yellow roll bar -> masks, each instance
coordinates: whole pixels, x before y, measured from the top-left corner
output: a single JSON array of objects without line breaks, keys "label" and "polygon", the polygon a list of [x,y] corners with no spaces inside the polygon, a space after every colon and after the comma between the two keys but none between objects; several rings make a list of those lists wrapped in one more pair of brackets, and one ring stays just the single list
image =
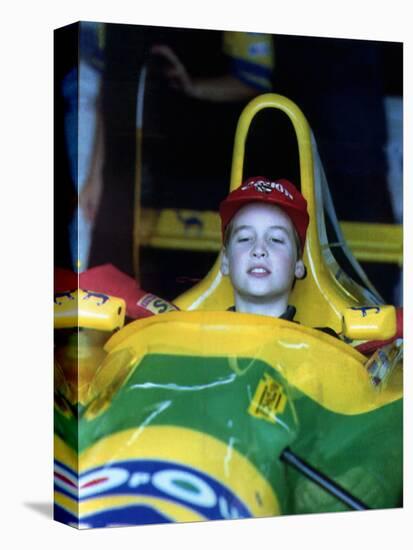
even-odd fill
[{"label": "yellow roll bar", "polygon": [[[329,326],[340,333],[342,329],[342,318],[344,310],[348,307],[375,303],[374,299],[340,270],[334,260],[327,261],[320,244],[319,225],[325,223],[319,196],[316,192],[316,185],[320,185],[315,175],[313,139],[310,127],[304,115],[297,105],[289,99],[278,94],[268,93],[254,98],[244,109],[239,119],[235,136],[230,184],[230,191],[239,186],[242,181],[246,139],[252,120],[257,113],[266,108],[280,109],[290,120],[296,133],[299,155],[301,192],[307,200],[310,220],[304,254],[304,261],[307,267],[307,277],[302,281],[297,281],[291,295],[290,303],[297,308],[297,320],[310,326]],[[220,271],[220,255],[208,275],[194,287],[180,296],[175,301],[176,305],[182,309],[189,310],[203,309],[208,310],[217,310],[226,309],[233,304],[233,291],[227,277],[223,277]]]}]

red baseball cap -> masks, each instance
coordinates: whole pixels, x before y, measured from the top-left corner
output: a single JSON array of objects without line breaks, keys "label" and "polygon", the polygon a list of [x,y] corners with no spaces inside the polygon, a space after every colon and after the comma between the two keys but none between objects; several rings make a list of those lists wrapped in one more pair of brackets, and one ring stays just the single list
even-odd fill
[{"label": "red baseball cap", "polygon": [[276,205],[282,208],[290,218],[297,232],[303,250],[304,247],[306,234],[309,222],[309,216],[307,210],[307,201],[294,185],[289,181],[285,179],[270,180],[266,177],[260,176],[256,176],[248,179],[239,187],[231,192],[221,203],[219,209],[222,227],[222,236],[224,237],[226,227],[240,208],[252,202],[262,202]]}]

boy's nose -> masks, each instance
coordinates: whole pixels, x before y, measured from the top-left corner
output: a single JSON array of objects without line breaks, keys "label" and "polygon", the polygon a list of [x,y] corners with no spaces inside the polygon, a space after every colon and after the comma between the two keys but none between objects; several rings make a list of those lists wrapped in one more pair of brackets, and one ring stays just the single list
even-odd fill
[{"label": "boy's nose", "polygon": [[258,258],[266,257],[267,255],[267,251],[265,247],[260,244],[257,244],[253,247],[252,252],[253,257]]},{"label": "boy's nose", "polygon": [[266,257],[267,255],[267,253],[263,250],[259,250],[261,251],[255,251],[253,252],[253,256],[257,258]]}]

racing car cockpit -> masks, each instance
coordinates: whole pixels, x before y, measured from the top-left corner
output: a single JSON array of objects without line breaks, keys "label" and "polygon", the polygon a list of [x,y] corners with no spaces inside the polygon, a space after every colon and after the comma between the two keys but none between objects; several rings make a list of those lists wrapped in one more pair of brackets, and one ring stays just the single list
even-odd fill
[{"label": "racing car cockpit", "polygon": [[[66,396],[57,388],[55,444],[56,465],[55,500],[56,519],[82,527],[241,518],[373,508],[394,508],[402,505],[402,371],[401,314],[393,306],[384,304],[347,247],[335,215],[313,135],[303,113],[290,99],[274,94],[264,94],[251,101],[241,115],[236,132],[231,178],[231,190],[242,180],[245,140],[253,117],[262,109],[278,108],[290,118],[298,140],[300,170],[300,186],[309,206],[310,221],[304,254],[307,276],[296,284],[289,299],[296,309],[298,324],[281,319],[226,311],[233,303],[232,287],[220,270],[220,257],[204,279],[173,302],[180,311],[168,311],[131,322],[113,333],[104,346],[105,353],[90,376],[79,406],[68,416],[60,402]],[[347,264],[351,277],[339,266],[327,235],[326,221]],[[335,338],[311,327],[330,326],[340,337]],[[78,307],[91,302],[78,295]],[[96,298],[95,312],[104,311]],[[121,303],[116,314],[125,315]]]}]

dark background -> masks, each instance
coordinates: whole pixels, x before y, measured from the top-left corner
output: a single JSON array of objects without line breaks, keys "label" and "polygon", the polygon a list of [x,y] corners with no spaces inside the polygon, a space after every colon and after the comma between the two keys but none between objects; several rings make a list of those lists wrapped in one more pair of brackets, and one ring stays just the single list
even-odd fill
[{"label": "dark background", "polygon": [[[162,66],[149,55],[151,44],[167,43],[175,50],[192,76],[215,76],[227,73],[228,62],[221,50],[221,31],[215,31],[109,24],[106,28],[105,65],[103,76],[103,110],[105,133],[104,189],[95,227],[89,267],[110,262],[127,274],[133,275],[132,251],[133,207],[135,176],[136,96],[139,73],[143,64],[148,63],[149,71],[144,117],[142,206],[215,210],[228,191],[234,133],[238,117],[246,101],[221,104],[191,99],[170,89],[160,74]],[[306,114],[315,135],[339,220],[394,223],[386,182],[386,161],[383,149],[387,136],[383,99],[389,95],[403,96],[403,52],[401,43],[278,35],[274,37],[276,63],[273,80],[273,90],[294,100]],[[285,116],[272,110],[267,110],[255,117],[247,142],[244,176],[259,175],[289,178],[299,186],[298,155],[296,141],[291,125]],[[147,249],[141,249],[141,288],[171,300],[206,274],[216,258],[216,254]],[[64,264],[65,224],[74,200],[67,179],[62,175],[66,169],[64,149],[60,139],[62,130],[57,102],[55,120],[56,164],[62,184],[55,196],[55,206],[62,214],[55,218],[56,237],[55,264]],[[398,274],[398,266],[365,264],[364,268],[386,301],[390,302]],[[72,61],[76,46],[76,31],[72,28],[56,45],[57,75]]]}]

